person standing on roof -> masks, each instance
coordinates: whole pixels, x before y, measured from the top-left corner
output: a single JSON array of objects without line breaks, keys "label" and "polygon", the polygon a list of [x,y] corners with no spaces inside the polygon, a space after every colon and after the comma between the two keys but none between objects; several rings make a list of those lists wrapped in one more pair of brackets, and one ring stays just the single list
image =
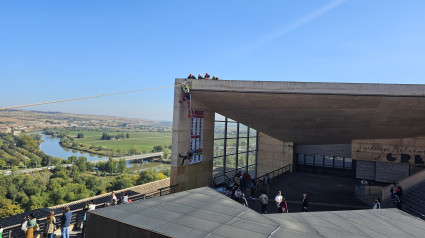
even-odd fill
[{"label": "person standing on roof", "polygon": [[69,207],[66,207],[61,218],[61,238],[69,238],[69,231],[68,229],[70,225],[72,214]]},{"label": "person standing on roof", "polygon": [[205,80],[209,80],[210,79],[210,75],[207,73],[206,73],[204,78]]},{"label": "person standing on roof", "polygon": [[198,76],[198,78],[199,80],[204,79],[200,73]]},{"label": "person standing on roof", "polygon": [[196,79],[196,77],[192,74],[190,74],[187,79]]}]

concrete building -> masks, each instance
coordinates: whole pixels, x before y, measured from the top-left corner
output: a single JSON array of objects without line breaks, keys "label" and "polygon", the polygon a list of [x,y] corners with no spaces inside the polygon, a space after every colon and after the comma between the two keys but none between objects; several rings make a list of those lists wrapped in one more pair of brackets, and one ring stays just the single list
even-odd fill
[{"label": "concrete building", "polygon": [[[229,177],[233,177],[237,171],[248,171],[254,177],[287,165],[292,165],[291,169],[344,176],[350,176],[383,182],[397,181],[422,168],[425,158],[425,85],[367,84],[237,81],[187,80],[191,85],[191,102],[178,103],[182,96],[181,88],[175,87],[172,149],[171,184],[179,184],[179,190],[186,190],[219,183]],[[191,160],[184,160],[180,155],[186,155],[191,149],[195,153]],[[176,79],[176,85],[186,81],[182,79]]]},{"label": "concrete building", "polygon": [[0,133],[10,133],[11,132],[11,128],[9,127],[4,126],[0,126]]}]

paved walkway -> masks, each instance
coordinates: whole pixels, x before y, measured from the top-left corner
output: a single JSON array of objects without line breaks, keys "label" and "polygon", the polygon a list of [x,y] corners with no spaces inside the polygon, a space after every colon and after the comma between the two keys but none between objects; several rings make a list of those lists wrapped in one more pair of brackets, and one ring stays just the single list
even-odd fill
[{"label": "paved walkway", "polygon": [[[357,198],[354,194],[354,186],[358,185],[359,181],[353,178],[341,177],[317,174],[303,173],[294,173],[290,174],[286,174],[271,183],[268,194],[269,198],[268,213],[277,213],[277,207],[274,201],[274,197],[276,196],[278,191],[282,191],[283,196],[287,200],[289,212],[301,212],[302,193],[307,193],[309,202],[309,211],[327,211],[346,210],[367,209],[371,208],[371,205],[366,204]],[[259,212],[261,211],[261,204],[258,199],[254,200],[250,199],[247,196],[248,199],[249,207]],[[257,193],[257,199],[260,195],[260,192]],[[249,196],[249,190],[245,194]]]}]

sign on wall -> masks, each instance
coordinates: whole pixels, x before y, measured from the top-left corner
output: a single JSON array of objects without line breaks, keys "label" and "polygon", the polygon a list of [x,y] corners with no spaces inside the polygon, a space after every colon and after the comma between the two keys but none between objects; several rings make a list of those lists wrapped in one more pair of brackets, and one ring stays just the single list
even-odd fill
[{"label": "sign on wall", "polygon": [[189,160],[189,165],[197,164],[198,163],[202,162],[203,153],[203,137],[204,115],[204,111],[193,110],[192,112],[191,121],[191,134],[190,147],[194,152],[194,153],[190,162]]},{"label": "sign on wall", "polygon": [[408,138],[404,139],[390,139],[368,140],[352,140],[352,158],[358,160],[364,160],[385,162],[402,163],[407,163],[412,164],[423,165],[425,156],[425,138]]}]

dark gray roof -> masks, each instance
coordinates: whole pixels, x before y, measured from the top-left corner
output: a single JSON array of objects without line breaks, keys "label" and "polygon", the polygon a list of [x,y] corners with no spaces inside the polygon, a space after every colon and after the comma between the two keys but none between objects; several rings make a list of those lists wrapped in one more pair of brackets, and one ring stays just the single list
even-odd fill
[{"label": "dark gray roof", "polygon": [[396,209],[368,210],[324,212],[277,214],[262,215],[207,187],[204,187],[147,200],[142,200],[127,204],[93,211],[91,213],[147,230],[173,237],[244,237],[268,237],[272,238],[285,237],[413,237],[424,237],[425,231],[425,222]]}]

